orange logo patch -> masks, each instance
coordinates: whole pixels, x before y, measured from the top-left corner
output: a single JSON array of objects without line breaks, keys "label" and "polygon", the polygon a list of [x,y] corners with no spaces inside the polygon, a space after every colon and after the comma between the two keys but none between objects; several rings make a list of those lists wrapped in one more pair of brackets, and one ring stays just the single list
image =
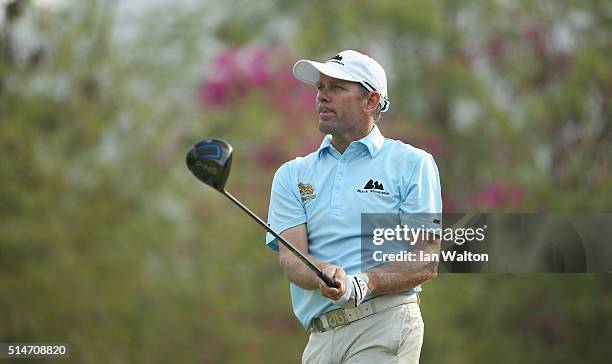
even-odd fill
[{"label": "orange logo patch", "polygon": [[313,186],[309,183],[304,183],[300,182],[299,184],[298,182],[298,186],[302,200],[303,201],[311,200],[312,199],[316,198],[316,194],[314,194]]}]

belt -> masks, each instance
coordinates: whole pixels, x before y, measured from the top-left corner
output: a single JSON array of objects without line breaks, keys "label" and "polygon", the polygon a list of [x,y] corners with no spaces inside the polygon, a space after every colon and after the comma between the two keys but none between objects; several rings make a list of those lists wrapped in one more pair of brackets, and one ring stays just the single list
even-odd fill
[{"label": "belt", "polygon": [[356,308],[340,308],[321,315],[313,319],[309,328],[310,332],[325,332],[348,324],[372,315],[379,312],[387,310],[391,308],[410,303],[419,303],[419,299],[418,294],[413,294],[409,295],[385,295],[374,298],[362,303]]}]

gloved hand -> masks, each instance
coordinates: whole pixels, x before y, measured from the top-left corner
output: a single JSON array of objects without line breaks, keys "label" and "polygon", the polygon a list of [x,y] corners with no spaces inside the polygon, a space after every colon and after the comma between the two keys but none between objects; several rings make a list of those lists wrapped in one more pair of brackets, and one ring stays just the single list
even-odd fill
[{"label": "gloved hand", "polygon": [[346,276],[345,285],[346,283],[346,290],[342,296],[338,300],[332,301],[338,306],[343,306],[347,303],[352,300],[355,308],[357,307],[362,303],[365,298],[371,294],[371,292],[368,286],[368,279],[367,275],[363,273],[360,273],[356,275],[350,275]]}]

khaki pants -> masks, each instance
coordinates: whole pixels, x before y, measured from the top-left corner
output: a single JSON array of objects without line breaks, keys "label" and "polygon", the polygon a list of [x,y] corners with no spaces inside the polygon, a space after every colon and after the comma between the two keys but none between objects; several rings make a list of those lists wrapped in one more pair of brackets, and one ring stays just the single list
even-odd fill
[{"label": "khaki pants", "polygon": [[359,363],[373,363],[377,364],[392,363],[418,363],[423,339],[424,325],[418,303],[408,303],[383,311],[341,327],[323,333],[311,333],[309,340],[302,357],[302,363],[306,364]]}]

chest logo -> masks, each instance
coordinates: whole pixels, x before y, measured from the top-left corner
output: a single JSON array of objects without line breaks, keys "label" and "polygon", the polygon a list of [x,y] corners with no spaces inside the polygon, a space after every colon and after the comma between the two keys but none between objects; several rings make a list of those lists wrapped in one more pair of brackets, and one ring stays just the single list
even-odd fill
[{"label": "chest logo", "polygon": [[375,193],[383,195],[389,195],[389,192],[385,191],[382,183],[371,179],[364,185],[363,189],[357,189],[358,194],[359,193]]},{"label": "chest logo", "polygon": [[314,194],[313,186],[309,183],[305,183],[299,182],[298,185],[302,201],[305,201],[310,200],[316,198],[316,194]]}]

